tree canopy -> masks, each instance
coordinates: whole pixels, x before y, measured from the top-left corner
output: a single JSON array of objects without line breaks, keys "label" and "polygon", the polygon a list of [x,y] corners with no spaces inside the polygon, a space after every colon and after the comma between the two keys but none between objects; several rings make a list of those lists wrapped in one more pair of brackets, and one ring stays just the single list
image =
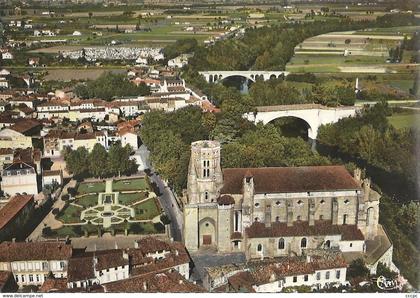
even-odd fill
[{"label": "tree canopy", "polygon": [[134,96],[141,96],[150,94],[150,88],[143,83],[137,86],[128,80],[127,77],[122,74],[114,74],[110,72],[101,75],[98,79],[82,84],[76,85],[74,92],[81,98],[85,99],[88,98],[98,98],[103,99],[109,101],[115,97]]}]

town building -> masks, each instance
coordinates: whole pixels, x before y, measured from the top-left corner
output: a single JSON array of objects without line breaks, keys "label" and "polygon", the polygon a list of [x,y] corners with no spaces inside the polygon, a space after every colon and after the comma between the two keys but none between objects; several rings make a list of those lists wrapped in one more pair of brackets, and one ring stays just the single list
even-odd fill
[{"label": "town building", "polygon": [[347,285],[346,276],[347,268],[347,264],[341,252],[337,250],[321,250],[309,250],[307,256],[292,256],[261,260],[252,260],[243,264],[232,264],[205,268],[205,277],[203,281],[203,285],[207,290],[215,292],[269,292],[274,293],[283,291],[286,288],[302,286],[310,287],[313,290],[319,290],[327,287]]},{"label": "town building", "polygon": [[206,292],[204,288],[188,281],[178,272],[174,270],[169,270],[167,271],[163,271],[156,273],[152,273],[131,277],[127,279],[103,285],[105,292],[116,293],[126,292],[127,293],[199,293]]},{"label": "town building", "polygon": [[31,285],[36,286],[41,286],[50,273],[57,278],[67,278],[68,261],[72,255],[72,246],[64,242],[58,241],[45,241],[43,242],[4,242],[0,243],[0,270],[11,271],[19,287],[27,286]]},{"label": "town building", "polygon": [[129,256],[125,251],[118,249],[110,250],[90,252],[86,252],[80,255],[75,256],[69,260],[68,274],[67,279],[67,288],[86,288],[96,284],[104,284],[128,278],[129,276]]},{"label": "town building", "polygon": [[63,172],[60,170],[44,170],[42,173],[42,185],[44,189],[47,186],[52,186],[56,185],[57,186],[61,186],[63,183]]},{"label": "town building", "polygon": [[30,218],[34,209],[34,199],[33,195],[17,195],[12,197],[4,207],[0,209],[0,242],[5,241],[10,241],[18,236],[20,230],[27,222]]},{"label": "town building", "polygon": [[130,257],[131,275],[140,275],[152,272],[172,269],[177,271],[187,280],[190,278],[190,258],[183,244],[179,242],[171,242],[163,241],[153,237],[147,237],[135,242],[135,248],[127,251]]},{"label": "town building", "polygon": [[41,153],[39,149],[33,149],[30,147],[25,149],[17,149],[13,150],[13,159],[10,163],[10,154],[3,150],[6,154],[5,159],[8,158],[3,165],[1,176],[2,176],[1,189],[5,195],[12,196],[16,194],[38,194],[38,181],[37,176],[40,172],[41,164]]},{"label": "town building", "polygon": [[[203,248],[212,248],[221,253],[242,252],[250,259],[274,258],[294,254],[299,256],[309,249],[324,248],[338,248],[350,258],[355,254],[365,256],[372,253],[367,246],[368,241],[378,242],[379,248],[375,252],[383,263],[392,267],[392,245],[380,245],[385,238],[390,243],[382,227],[378,224],[380,195],[371,189],[369,179],[361,180],[361,170],[356,170],[353,178],[343,166],[286,167],[270,168],[243,168],[221,169],[220,160],[220,144],[216,141],[200,141],[192,143],[187,188],[183,197],[184,207],[184,229],[185,245],[189,251],[193,252]],[[377,263],[366,264],[375,272]]]}]

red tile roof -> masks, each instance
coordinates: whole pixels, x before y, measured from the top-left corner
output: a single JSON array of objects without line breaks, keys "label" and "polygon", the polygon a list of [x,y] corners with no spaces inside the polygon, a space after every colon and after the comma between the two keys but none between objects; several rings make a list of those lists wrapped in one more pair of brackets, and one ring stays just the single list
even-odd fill
[{"label": "red tile roof", "polygon": [[39,290],[39,292],[45,293],[52,292],[58,292],[65,291],[67,288],[67,279],[63,278],[48,278],[50,279],[46,279],[42,285]]},{"label": "red tile roof", "polygon": [[67,260],[71,257],[72,253],[72,246],[61,241],[46,241],[44,242],[4,242],[0,243],[0,262],[24,261],[25,260]]},{"label": "red tile roof", "polygon": [[229,168],[223,170],[224,184],[221,193],[226,194],[238,194],[242,193],[243,184],[243,180],[247,175],[252,174],[256,193],[280,193],[337,190],[358,190],[360,187],[353,177],[347,171],[344,166],[313,166],[309,167],[286,167],[264,168]]},{"label": "red tile roof", "polygon": [[233,197],[229,195],[223,195],[217,199],[218,204],[221,205],[231,205],[235,204],[235,201]]},{"label": "red tile roof", "polygon": [[[0,230],[3,228],[17,216],[25,207],[34,202],[34,198],[33,195],[17,195],[13,197],[12,197],[8,203],[2,208],[0,210]],[[0,258],[1,260],[2,253],[0,250]]]},{"label": "red tile roof", "polygon": [[246,233],[249,238],[283,237],[292,236],[305,236],[328,235],[342,235],[343,240],[364,240],[363,235],[356,225],[334,225],[329,221],[323,221],[315,221],[315,223],[312,227],[307,221],[297,221],[293,223],[293,225],[288,227],[286,223],[275,222],[271,224],[271,227],[266,227],[264,223],[258,222],[253,222],[251,226],[246,229]]},{"label": "red tile roof", "polygon": [[41,127],[41,125],[39,121],[34,119],[24,118],[23,118],[10,127],[10,129],[14,130],[23,134],[24,134],[37,127]]},{"label": "red tile roof", "polygon": [[94,257],[91,256],[87,257],[77,257],[69,259],[67,274],[67,278],[68,282],[72,282],[81,281],[87,280],[95,278],[94,269],[94,263],[93,258]]},{"label": "red tile roof", "polygon": [[152,273],[133,277],[115,282],[104,284],[105,292],[126,292],[149,293],[186,293],[190,292],[194,293],[197,292],[201,293],[206,291],[205,289],[186,280],[181,274],[176,271],[166,271],[158,273]]}]

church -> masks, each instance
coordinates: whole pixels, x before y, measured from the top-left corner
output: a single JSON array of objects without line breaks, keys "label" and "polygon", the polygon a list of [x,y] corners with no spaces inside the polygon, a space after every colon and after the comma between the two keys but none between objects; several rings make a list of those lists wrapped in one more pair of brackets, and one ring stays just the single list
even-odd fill
[{"label": "church", "polygon": [[[289,256],[300,256],[310,249],[338,249],[351,258],[363,257],[374,273],[379,261],[395,269],[392,260],[392,245],[382,227],[378,224],[380,195],[370,187],[370,179],[361,179],[361,172],[358,168],[352,176],[344,166],[273,167],[261,168],[221,168],[221,147],[219,142],[205,140],[192,143],[187,186],[183,199],[184,205],[184,244],[190,252],[196,252],[203,248],[213,249],[220,253],[243,252],[248,259],[259,259]],[[370,258],[369,253],[370,249],[375,250],[376,258]]]}]

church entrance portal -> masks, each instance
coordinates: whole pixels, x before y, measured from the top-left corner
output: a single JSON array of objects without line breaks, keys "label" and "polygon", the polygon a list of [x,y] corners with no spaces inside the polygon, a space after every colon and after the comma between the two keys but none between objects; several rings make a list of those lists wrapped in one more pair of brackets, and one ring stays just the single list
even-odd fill
[{"label": "church entrance portal", "polygon": [[211,235],[203,235],[203,245],[211,245],[212,243],[212,239]]}]

